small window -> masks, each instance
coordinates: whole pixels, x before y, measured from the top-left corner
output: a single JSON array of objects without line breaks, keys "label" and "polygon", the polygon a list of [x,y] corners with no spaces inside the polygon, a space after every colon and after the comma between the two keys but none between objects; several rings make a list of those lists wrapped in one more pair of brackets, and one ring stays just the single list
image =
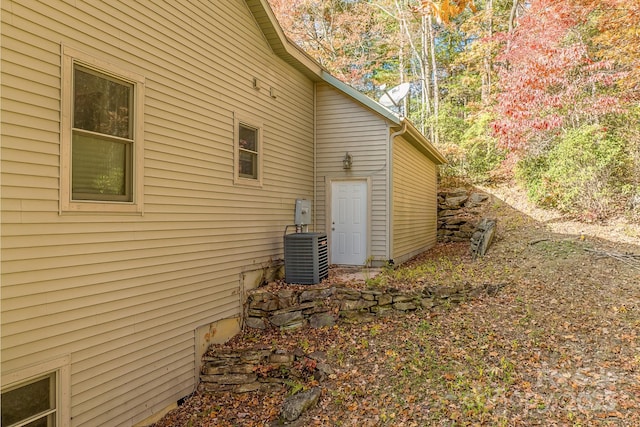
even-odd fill
[{"label": "small window", "polygon": [[63,109],[62,144],[61,211],[108,211],[141,212],[142,207],[143,149],[143,78],[94,59],[80,52],[64,47]]},{"label": "small window", "polygon": [[31,381],[23,385],[2,392],[1,399],[1,425],[8,427],[20,427],[24,426],[33,427],[55,427],[56,423],[58,406],[56,396],[56,376],[54,372],[43,377]]},{"label": "small window", "polygon": [[257,180],[258,176],[258,129],[247,126],[243,124],[239,124],[239,162],[238,166],[239,170],[239,177]]},{"label": "small window", "polygon": [[238,119],[236,121],[235,156],[236,160],[234,178],[235,184],[243,184],[260,186],[262,181],[262,126]]}]

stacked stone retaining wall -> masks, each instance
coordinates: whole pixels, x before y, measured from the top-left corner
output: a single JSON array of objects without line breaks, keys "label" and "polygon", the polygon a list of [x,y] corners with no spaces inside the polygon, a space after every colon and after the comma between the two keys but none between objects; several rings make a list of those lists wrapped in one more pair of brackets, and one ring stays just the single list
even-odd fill
[{"label": "stacked stone retaining wall", "polygon": [[479,192],[472,192],[460,187],[461,189],[445,190],[438,193],[438,240],[441,242],[469,242],[473,235],[479,220],[480,211],[483,204],[489,199],[489,195]]},{"label": "stacked stone retaining wall", "polygon": [[338,320],[352,321],[360,321],[394,312],[406,312],[424,308],[428,309],[447,302],[457,303],[465,299],[474,290],[468,287],[451,288],[443,287],[431,288],[427,287],[419,291],[403,292],[392,289],[383,290],[373,289],[355,289],[340,285],[315,285],[304,289],[290,289],[270,290],[266,288],[259,288],[250,292],[247,299],[246,307],[245,326],[256,329],[278,328],[282,330],[292,330],[308,326],[315,328],[334,325]]},{"label": "stacked stone retaining wall", "polygon": [[[482,286],[475,288],[469,286],[426,288],[417,291],[403,292],[395,290],[355,289],[340,285],[314,285],[298,289],[288,289],[270,290],[266,288],[259,288],[249,292],[246,309],[245,326],[258,329],[277,328],[283,331],[306,327],[317,328],[333,326],[337,322],[364,322],[373,320],[378,316],[428,309],[447,303],[455,304],[484,293],[491,294],[496,286]],[[323,352],[305,354],[299,350],[289,352],[264,346],[244,349],[212,348],[203,358],[203,366],[201,374],[201,388],[208,391],[231,391],[239,393],[251,391],[311,376],[319,380],[332,373],[331,368],[325,362],[326,358]]]},{"label": "stacked stone retaining wall", "polygon": [[290,351],[264,346],[255,346],[250,348],[240,349],[219,349],[204,354],[202,371],[200,377],[201,381],[200,388],[209,391],[229,391],[240,393],[258,390],[289,383],[293,381],[305,381],[312,378],[319,381],[334,372],[326,362],[326,353],[318,351],[306,354],[301,350]]}]

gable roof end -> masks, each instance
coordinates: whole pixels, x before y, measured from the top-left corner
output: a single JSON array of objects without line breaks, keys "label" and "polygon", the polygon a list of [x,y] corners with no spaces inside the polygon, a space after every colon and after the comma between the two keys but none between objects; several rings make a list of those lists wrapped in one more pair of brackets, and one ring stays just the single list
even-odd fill
[{"label": "gable roof end", "polygon": [[297,70],[301,72],[313,81],[319,81],[323,70],[322,66],[286,36],[278,22],[267,0],[245,0],[245,2],[262,32],[266,40],[274,53]]},{"label": "gable roof end", "polygon": [[382,105],[333,76],[301,48],[287,37],[278,22],[267,0],[244,0],[274,53],[286,62],[315,82],[324,81],[343,93],[376,113],[390,122],[393,127],[401,127],[407,124],[407,131],[404,135],[413,145],[430,158],[437,164],[446,164],[446,160],[442,155],[420,131],[406,118],[400,117]]}]

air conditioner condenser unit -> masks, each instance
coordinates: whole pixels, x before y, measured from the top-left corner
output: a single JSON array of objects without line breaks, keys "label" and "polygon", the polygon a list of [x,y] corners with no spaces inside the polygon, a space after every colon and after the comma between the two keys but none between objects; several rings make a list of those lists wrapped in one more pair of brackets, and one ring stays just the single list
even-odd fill
[{"label": "air conditioner condenser unit", "polygon": [[285,283],[296,284],[314,284],[319,283],[324,279],[328,277],[328,242],[326,233],[309,232],[307,233],[299,233],[285,234],[284,239],[285,277]]}]

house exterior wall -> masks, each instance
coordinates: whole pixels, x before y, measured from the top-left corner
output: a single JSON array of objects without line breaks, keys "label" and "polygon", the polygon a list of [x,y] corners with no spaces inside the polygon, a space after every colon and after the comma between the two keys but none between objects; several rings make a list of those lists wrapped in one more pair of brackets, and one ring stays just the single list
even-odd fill
[{"label": "house exterior wall", "polygon": [[[369,191],[370,196],[369,255],[373,260],[387,261],[387,230],[386,221],[387,199],[386,195],[387,179],[387,148],[389,137],[389,127],[386,121],[376,114],[362,106],[327,84],[318,84],[316,90],[316,192],[316,230],[325,231],[330,237],[331,225],[330,210],[331,199],[330,190],[332,181],[339,180],[369,179],[371,187]],[[353,156],[353,167],[346,172],[342,167],[342,161],[347,151]]]},{"label": "house exterior wall", "polygon": [[398,136],[393,143],[393,180],[392,211],[393,259],[396,264],[401,263],[435,245],[437,236],[437,168],[435,163],[417,149],[404,138]]},{"label": "house exterior wall", "polygon": [[[313,83],[273,54],[243,0],[171,2],[76,2],[60,1],[39,2],[2,0],[2,242],[2,372],[12,372],[57,356],[70,359],[70,413],[72,426],[133,425],[194,390],[197,359],[195,329],[241,314],[241,275],[259,269],[282,257],[282,235],[285,225],[292,223],[295,198],[313,198]],[[117,214],[60,212],[62,50],[65,46],[144,77],[144,213]],[[234,185],[234,118],[238,115],[263,124],[263,182],[260,188]],[[251,84],[256,76],[263,87],[257,91]],[[277,98],[269,97],[269,87],[276,88]]]}]

